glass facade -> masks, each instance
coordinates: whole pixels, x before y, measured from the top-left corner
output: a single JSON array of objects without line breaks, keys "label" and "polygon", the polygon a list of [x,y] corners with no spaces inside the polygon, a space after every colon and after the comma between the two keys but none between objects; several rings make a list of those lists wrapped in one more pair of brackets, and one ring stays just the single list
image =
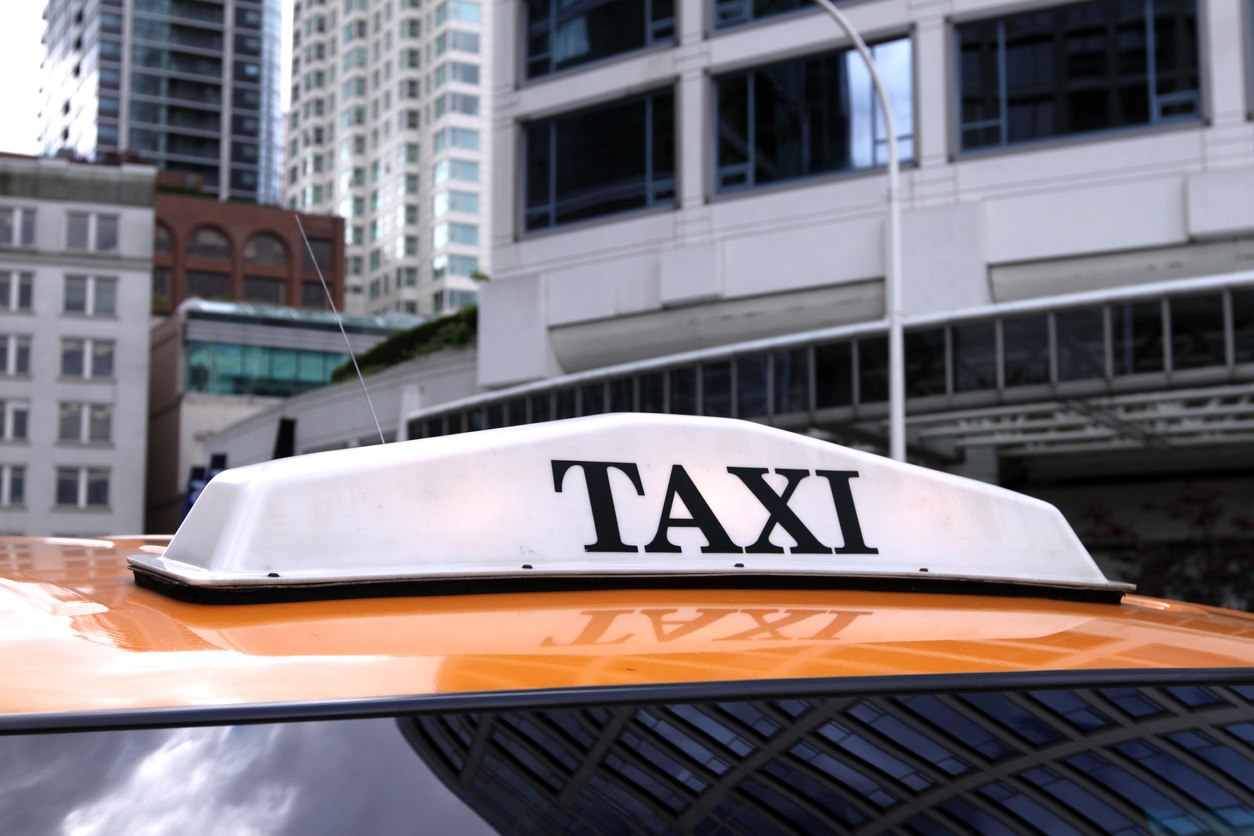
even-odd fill
[{"label": "glass facade", "polygon": [[675,30],[674,0],[594,0],[578,3],[564,3],[559,0],[530,0],[527,4],[527,77],[533,78],[646,47],[673,43]]},{"label": "glass facade", "polygon": [[277,397],[288,397],[328,384],[335,369],[348,360],[348,354],[341,353],[189,341],[186,346],[186,366],[185,391]]},{"label": "glass facade", "polygon": [[526,125],[526,229],[537,230],[591,218],[638,209],[675,205],[675,121],[673,92],[668,89],[639,97]]},{"label": "glass facade", "polygon": [[1197,14],[1194,0],[1097,0],[957,25],[961,109],[960,146],[966,150],[1118,128],[1202,119]]},{"label": "glass facade", "polygon": [[[993,318],[905,331],[906,395],[913,411],[1047,395],[1062,397],[1138,387],[1186,386],[1236,373],[1248,378],[1254,371],[1254,288],[1239,287],[1228,290],[1062,309],[1044,313]],[[675,366],[605,382],[621,394],[610,400],[610,411],[692,414],[759,420],[824,410],[874,408],[881,414],[888,397],[888,340],[880,331],[840,341],[820,341],[785,349],[743,353],[698,364]],[[552,406],[533,407],[528,422],[592,414],[582,388],[531,394],[532,405],[555,399]],[[410,438],[418,438],[444,420],[439,416],[409,423]]]},{"label": "glass facade", "polygon": [[[812,175],[882,165],[887,163],[887,132],[867,66],[855,50],[846,50],[781,62],[715,77],[717,148],[717,189],[725,191],[761,185]],[[907,38],[876,45],[871,50],[890,92],[902,160],[913,159],[912,42]]]},{"label": "glass facade", "polygon": [[[86,158],[105,159],[125,151],[136,151],[158,167],[203,176],[206,189],[240,199],[278,204],[280,197],[280,118],[278,97],[280,0],[241,0],[227,5],[199,0],[140,0],[126,4],[97,4],[81,10],[62,3],[49,6],[48,66],[58,66],[68,53],[92,49],[82,43],[96,17],[99,21],[97,48],[99,86],[87,94],[96,97],[97,107],[84,116],[61,110],[60,100],[72,98],[75,88],[93,76],[78,69],[51,79],[44,131],[42,139],[45,154],[71,146]],[[120,91],[122,79],[127,77],[130,90]],[[223,149],[231,150],[227,162],[221,159]],[[130,101],[124,112],[120,106],[122,100]]]}]

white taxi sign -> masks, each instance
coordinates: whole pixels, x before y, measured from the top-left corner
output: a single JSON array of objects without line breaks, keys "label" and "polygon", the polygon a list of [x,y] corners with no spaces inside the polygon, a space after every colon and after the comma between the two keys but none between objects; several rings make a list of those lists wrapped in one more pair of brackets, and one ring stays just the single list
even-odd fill
[{"label": "white taxi sign", "polygon": [[1111,590],[1128,588],[1107,580],[1054,506],[1004,489],[743,421],[663,415],[613,414],[297,457],[225,471],[211,480],[162,556],[136,555],[129,560],[136,571],[197,587],[242,587],[515,577],[771,575],[980,580]]}]

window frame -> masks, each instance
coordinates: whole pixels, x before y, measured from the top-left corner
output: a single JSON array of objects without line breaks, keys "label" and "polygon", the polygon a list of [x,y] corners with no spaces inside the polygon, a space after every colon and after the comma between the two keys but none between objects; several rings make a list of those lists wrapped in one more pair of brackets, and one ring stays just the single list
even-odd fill
[{"label": "window frame", "polygon": [[[745,73],[774,64],[824,56],[835,52],[842,56],[857,51],[857,47],[845,39],[818,45],[807,45],[796,50],[774,54],[765,62],[759,57],[722,66],[706,75],[707,100],[704,171],[704,192],[707,203],[773,193],[777,191],[866,176],[882,176],[887,170],[887,163],[807,174],[768,183],[742,186],[719,190],[717,78],[737,73]],[[906,27],[886,30],[867,42],[868,49],[902,40],[909,41],[911,52],[911,89],[910,104],[914,131],[911,136],[915,146],[914,155],[908,159],[899,159],[899,170],[918,168],[918,145],[920,134],[918,124],[920,87],[918,82],[917,27],[910,22]],[[872,116],[872,159],[876,156],[875,120]],[[876,90],[872,87],[873,115],[880,105]],[[902,137],[898,129],[899,146]],[[804,10],[782,13],[793,14]],[[762,19],[772,20],[779,16]]]},{"label": "window frame", "polygon": [[[58,379],[64,381],[92,381],[111,382],[116,381],[116,375],[118,351],[118,341],[114,338],[80,337],[62,335],[58,366]],[[64,363],[67,341],[76,341],[82,344],[81,355],[82,371],[80,375],[65,374]],[[105,344],[111,346],[110,374],[106,376],[99,376],[94,373],[95,367],[96,347]]]},{"label": "window frame", "polygon": [[[634,49],[606,56],[560,69],[552,69],[551,46],[550,51],[550,71],[533,77],[528,76],[529,57],[527,48],[531,33],[530,19],[527,4],[523,3],[520,9],[515,35],[516,46],[515,75],[519,87],[542,83],[549,80],[607,65],[614,62],[630,60],[654,51],[678,47],[680,43],[679,33],[682,20],[681,3],[675,0],[671,20],[672,34],[668,37],[654,39],[650,31],[652,24],[649,19],[652,0],[645,0],[646,6],[644,25],[646,29],[645,44]],[[702,37],[707,38],[713,34],[712,21],[712,10],[716,0],[710,0],[702,5],[711,10],[711,28]],[[551,11],[550,22],[555,21],[555,13]],[[555,30],[549,29],[551,39]],[[549,8],[555,8],[555,0]]]},{"label": "window frame", "polygon": [[[111,493],[112,467],[92,465],[73,465],[53,464],[54,477],[53,510],[58,511],[90,511],[106,513],[111,511]],[[59,493],[63,472],[76,471],[76,502],[72,504],[59,502]],[[105,474],[105,490],[106,500],[103,504],[90,502],[90,489],[92,472]]]},{"label": "window frame", "polygon": [[[946,17],[945,57],[947,70],[946,74],[947,162],[953,163],[971,159],[1096,142],[1102,142],[1160,133],[1204,129],[1212,124],[1212,93],[1209,67],[1207,29],[1208,5],[1200,0],[1195,3],[1198,62],[1198,112],[1195,119],[1182,118],[1051,136],[1011,143],[1008,142],[965,150],[962,144],[961,46],[957,27],[974,23],[1002,20],[1025,13],[1045,11],[1084,3],[1087,0],[1031,0],[1025,3],[1004,8],[1001,14],[991,14],[992,9],[977,9]],[[1250,103],[1249,119],[1254,120],[1254,58],[1247,49],[1252,70],[1242,80]],[[1249,34],[1251,49],[1254,50],[1254,34]],[[1254,6],[1254,0],[1244,0],[1248,6]]]},{"label": "window frame", "polygon": [[[677,77],[670,77],[661,83],[624,96],[617,91],[613,94],[587,102],[576,108],[536,113],[526,120],[515,122],[514,141],[514,158],[516,162],[513,174],[514,197],[515,241],[587,228],[595,225],[619,222],[648,214],[679,210],[682,204],[682,188],[685,160],[682,145],[684,113],[680,103],[681,86]],[[673,197],[670,203],[661,203],[581,219],[532,230],[527,229],[527,184],[526,177],[527,132],[530,125],[638,100],[647,100],[669,90],[673,99]],[[433,188],[440,186],[451,189],[443,183],[435,183],[433,178]],[[445,184],[455,179],[450,176]]]},{"label": "window frame", "polygon": [[[7,443],[14,443],[25,444],[30,442],[30,400],[25,398],[6,398],[0,399],[0,441]],[[18,418],[19,413],[22,417]]]},{"label": "window frame", "polygon": [[[79,318],[117,318],[118,294],[120,286],[120,278],[116,276],[104,276],[92,274],[68,273],[63,274],[61,315]],[[83,311],[71,311],[67,309],[69,294],[69,283],[72,278],[80,278],[85,280],[85,306]],[[98,292],[101,281],[112,282],[113,286],[114,299],[113,310],[101,313],[97,310]]]}]

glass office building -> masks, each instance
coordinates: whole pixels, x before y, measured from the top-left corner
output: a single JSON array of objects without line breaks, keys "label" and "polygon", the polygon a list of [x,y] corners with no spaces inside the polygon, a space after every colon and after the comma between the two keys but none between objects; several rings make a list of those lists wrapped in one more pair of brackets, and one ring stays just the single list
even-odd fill
[{"label": "glass office building", "polygon": [[281,199],[280,0],[237,0],[225,3],[200,0],[51,0],[46,7],[45,57],[42,67],[41,151],[45,154],[68,153],[92,160],[133,159],[134,155],[163,169],[203,176],[205,190],[223,197],[277,204]]}]

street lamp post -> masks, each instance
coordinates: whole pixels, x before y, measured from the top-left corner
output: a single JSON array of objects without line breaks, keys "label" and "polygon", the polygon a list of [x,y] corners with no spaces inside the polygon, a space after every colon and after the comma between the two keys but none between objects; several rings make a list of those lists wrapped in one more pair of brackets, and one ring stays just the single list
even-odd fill
[{"label": "street lamp post", "polygon": [[[885,286],[889,347],[889,454],[893,460],[905,461],[905,410],[904,337],[902,323],[901,218],[899,192],[900,171],[897,134],[894,116],[888,92],[866,43],[841,10],[829,0],[816,0],[834,18],[852,41],[868,67],[885,119],[888,150],[888,213],[885,249]],[[874,158],[874,132],[872,128],[872,153]]]}]

